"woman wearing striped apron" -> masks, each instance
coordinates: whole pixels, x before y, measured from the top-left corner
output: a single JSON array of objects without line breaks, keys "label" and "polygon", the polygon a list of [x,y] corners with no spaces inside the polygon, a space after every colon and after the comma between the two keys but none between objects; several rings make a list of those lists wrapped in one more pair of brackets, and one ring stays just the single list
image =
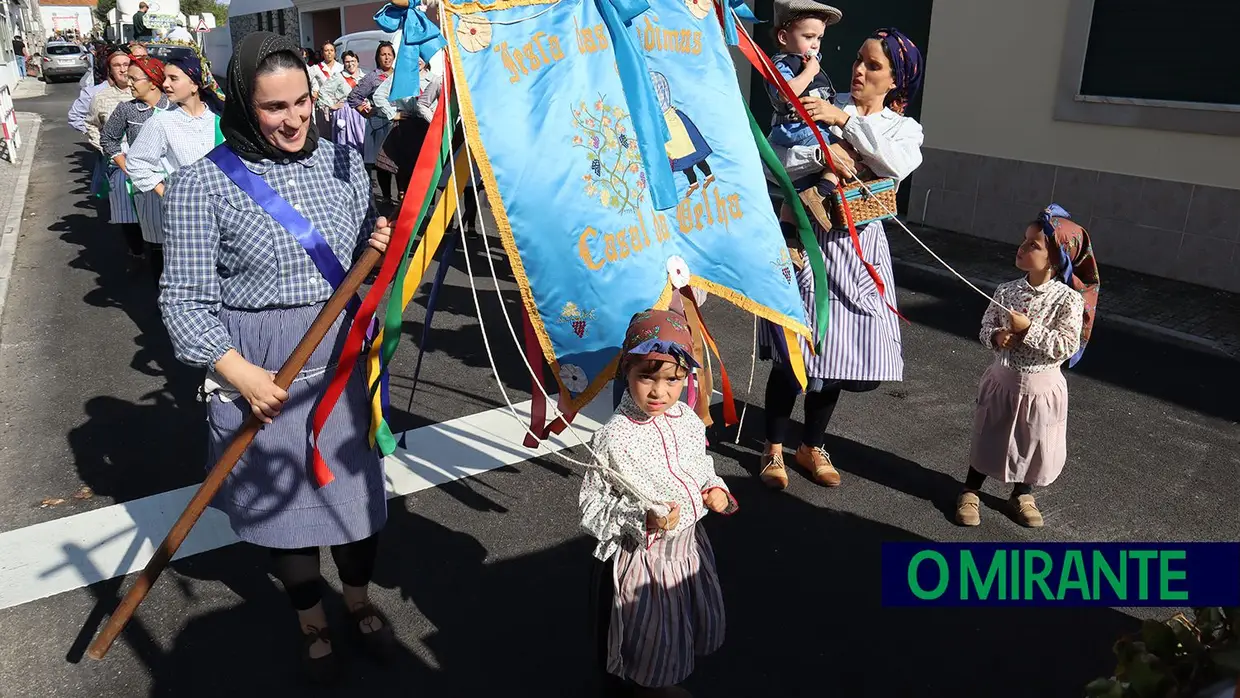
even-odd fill
[{"label": "woman wearing striped apron", "polygon": [[[131,254],[140,257],[144,249],[144,235],[136,205],[137,201],[155,194],[135,192],[128,177],[127,152],[152,114],[169,109],[172,105],[162,90],[165,66],[158,59],[131,56],[126,78],[135,99],[118,105],[104,126],[100,137],[103,153],[117,168],[112,181],[110,194],[113,222],[121,222]],[[125,221],[117,221],[120,210],[126,211]]]},{"label": "woman wearing striped apron", "polygon": [[[105,87],[94,93],[89,102],[84,122],[84,128],[90,144],[99,154],[99,170],[102,178],[94,192],[100,196],[107,195],[110,207],[110,222],[119,226],[129,235],[136,231],[128,227],[137,224],[132,202],[125,185],[125,174],[119,170],[103,149],[101,141],[102,130],[113,112],[119,105],[132,99],[127,82],[129,58],[121,47],[111,47],[105,50],[103,62],[106,78]],[[141,255],[140,244],[135,251],[133,243],[141,240],[128,237],[131,255]]]},{"label": "woman wearing striped apron", "polygon": [[[847,229],[826,230],[814,222],[814,232],[823,253],[830,296],[825,340],[819,354],[813,354],[804,339],[798,339],[809,381],[805,403],[806,421],[794,461],[819,484],[830,487],[840,485],[840,476],[824,447],[826,431],[842,391],[864,392],[876,389],[882,382],[903,380],[903,362],[896,294],[889,249],[882,221],[874,221],[858,230],[860,256]],[[853,68],[850,94],[838,95],[832,103],[816,97],[801,98],[812,120],[831,127],[831,132],[848,145],[830,145],[835,162],[850,171],[864,170],[902,182],[921,164],[922,127],[915,120],[902,114],[921,86],[922,59],[917,47],[898,30],[879,30],[862,44]],[[781,490],[790,484],[784,464],[784,445],[799,389],[786,362],[791,360],[783,331],[765,322],[759,338],[762,358],[775,361],[779,370],[771,371],[765,395],[767,445],[761,461],[761,479],[769,486]],[[811,328],[816,324],[813,266],[804,263],[798,271],[797,280]],[[790,176],[797,180],[796,164],[810,164],[820,171],[822,158],[815,147],[796,146],[784,160]],[[791,212],[786,205],[781,215],[786,238],[797,239]]]},{"label": "woman wearing striped apron", "polygon": [[219,141],[219,115],[223,110],[223,101],[215,92],[213,83],[205,82],[200,62],[192,58],[171,60],[165,67],[162,87],[165,94],[178,108],[161,111],[150,117],[129,149],[127,160],[131,182],[140,193],[136,201],[152,272],[158,281],[163,269],[163,198],[167,181],[177,172],[205,156]]},{"label": "woman wearing striped apron", "polygon": [[363,159],[368,171],[374,172],[383,202],[389,204],[392,200],[392,172],[376,166],[382,146],[393,126],[390,113],[384,114],[379,112],[373,99],[376,92],[381,85],[392,77],[395,58],[395,49],[389,41],[380,42],[375,54],[376,69],[362,78],[346,99],[346,104],[357,111],[367,119],[363,148]]},{"label": "woman wearing striped apron", "polygon": [[328,681],[336,676],[338,656],[322,603],[321,547],[330,547],[350,613],[349,634],[379,659],[389,658],[397,644],[390,625],[370,601],[368,590],[388,509],[380,454],[369,442],[370,409],[363,366],[354,371],[341,400],[316,440],[329,472],[311,467],[312,416],[334,373],[351,314],[342,312],[286,392],[272,378],[307,332],[351,264],[369,245],[383,252],[391,235],[386,221],[376,215],[370,184],[358,152],[317,137],[305,64],[290,38],[258,31],[245,36],[228,67],[227,108],[220,123],[225,145],[179,172],[169,188],[165,205],[167,268],[161,280],[160,308],[178,359],[208,371],[202,390],[207,404],[209,463],[219,457],[251,414],[266,423],[228,477],[212,506],[224,512],[239,539],[265,549],[297,615],[302,634],[303,659],[312,678]]}]

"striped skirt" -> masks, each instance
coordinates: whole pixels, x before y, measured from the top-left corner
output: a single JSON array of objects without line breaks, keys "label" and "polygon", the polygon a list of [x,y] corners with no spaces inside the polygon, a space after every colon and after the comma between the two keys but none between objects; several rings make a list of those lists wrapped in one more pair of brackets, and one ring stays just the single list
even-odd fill
[{"label": "striped skirt", "polygon": [[98,196],[102,194],[105,188],[107,179],[105,162],[101,153],[96,153],[94,158],[89,189],[90,196]]},{"label": "striped skirt", "polygon": [[366,165],[376,165],[385,140],[392,129],[394,122],[380,117],[369,117],[367,121],[363,145],[363,160]]},{"label": "striped skirt", "polygon": [[108,175],[109,187],[109,192],[108,196],[111,214],[110,223],[115,224],[135,224],[139,222],[134,203],[134,198],[129,194],[128,177],[119,167],[111,167]]},{"label": "striped skirt", "polygon": [[144,241],[153,244],[163,244],[164,238],[162,208],[162,197],[153,191],[135,193],[134,202]]},{"label": "striped skirt", "polygon": [[[227,514],[233,531],[244,541],[270,548],[296,548],[335,545],[364,539],[381,530],[387,517],[385,479],[378,451],[369,445],[370,411],[362,364],[354,370],[345,391],[321,433],[318,445],[335,479],[323,488],[317,487],[312,476],[311,428],[313,413],[330,380],[348,327],[341,315],[289,389],[289,399],[272,424],[263,426],[211,505]],[[255,311],[223,309],[219,317],[242,357],[266,370],[277,371],[312,324],[322,305]],[[249,404],[234,393],[214,392],[208,396],[209,466],[214,464],[250,413]]]},{"label": "striped skirt", "polygon": [[[824,348],[820,355],[814,355],[803,337],[799,342],[812,392],[836,381],[901,381],[903,373],[902,344],[898,317],[887,305],[898,308],[890,252],[882,221],[875,221],[858,231],[865,260],[874,265],[885,287],[885,297],[880,295],[875,284],[859,258],[846,229],[825,231],[815,226],[817,240],[823,252],[830,297],[828,307],[829,316]],[[782,329],[768,322],[762,322],[759,337],[760,356],[766,360],[781,361]],[[808,264],[797,272],[798,285],[811,329],[816,329],[814,278],[812,267]]]},{"label": "striped skirt", "polygon": [[621,548],[609,562],[599,564],[594,600],[598,622],[596,632],[606,672],[627,682],[649,688],[678,685],[693,673],[696,657],[709,655],[721,647],[725,636],[725,611],[712,548],[702,525],[698,525],[673,538],[656,540],[648,550],[638,543],[630,543]]}]

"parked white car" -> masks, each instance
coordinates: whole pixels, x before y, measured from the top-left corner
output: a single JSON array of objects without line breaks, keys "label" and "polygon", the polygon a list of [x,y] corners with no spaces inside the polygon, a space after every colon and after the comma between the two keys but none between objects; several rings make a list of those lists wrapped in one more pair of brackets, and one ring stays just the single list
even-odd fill
[{"label": "parked white car", "polygon": [[375,53],[381,41],[390,41],[398,55],[400,45],[398,39],[398,33],[378,30],[370,30],[347,34],[337,39],[333,42],[337,50],[337,57],[342,56],[345,51],[352,51],[357,54],[361,68],[368,73],[376,68],[375,59]]}]

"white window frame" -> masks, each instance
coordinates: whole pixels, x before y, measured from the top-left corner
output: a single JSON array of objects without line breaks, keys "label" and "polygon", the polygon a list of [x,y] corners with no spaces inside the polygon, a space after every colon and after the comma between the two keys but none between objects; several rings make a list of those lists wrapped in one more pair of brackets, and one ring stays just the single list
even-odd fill
[{"label": "white window frame", "polygon": [[1240,105],[1234,105],[1083,95],[1080,90],[1094,8],[1094,0],[1070,0],[1054,113],[1054,119],[1064,121],[1240,137]]}]

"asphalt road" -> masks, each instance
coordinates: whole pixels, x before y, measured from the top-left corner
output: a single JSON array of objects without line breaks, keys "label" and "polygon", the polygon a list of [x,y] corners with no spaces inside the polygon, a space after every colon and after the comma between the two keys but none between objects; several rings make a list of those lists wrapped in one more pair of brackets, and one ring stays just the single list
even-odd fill
[{"label": "asphalt road", "polygon": [[[1112,643],[1150,611],[1107,609],[912,610],[881,607],[879,547],[883,541],[1212,541],[1238,538],[1240,512],[1231,500],[1240,463],[1236,364],[1113,329],[1097,337],[1071,376],[1070,462],[1062,478],[1038,497],[1049,525],[1041,531],[1022,530],[994,509],[1006,492],[992,485],[980,528],[963,530],[949,521],[966,460],[975,386],[989,358],[974,339],[984,303],[959,286],[935,278],[899,277],[907,380],[842,400],[827,445],[844,477],[843,487],[828,492],[795,472],[788,492],[770,493],[754,477],[761,437],[764,366],[759,363],[743,438],[719,427],[710,434],[716,463],[742,505],[737,517],[708,519],[728,607],[728,641],[719,653],[702,661],[688,685],[700,696],[1076,696],[1087,681],[1113,669]],[[83,650],[130,580],[116,579],[0,611],[0,697],[357,695],[362,691],[428,696],[589,696],[593,690],[586,613],[591,543],[576,530],[577,473],[560,461],[544,457],[392,500],[375,583],[375,599],[391,616],[406,652],[392,667],[377,667],[348,649],[350,680],[334,691],[308,689],[298,682],[298,639],[290,611],[259,550],[237,544],[173,563],[105,662],[84,659]],[[53,84],[46,97],[18,104],[45,115],[0,344],[0,531],[8,531],[199,482],[203,471],[203,416],[194,396],[198,375],[174,361],[156,311],[152,281],[127,269],[122,240],[87,200],[84,147],[63,120],[76,87]],[[461,254],[457,254],[439,305],[419,389],[410,405],[407,391],[425,310],[420,296],[405,317],[406,338],[392,370],[396,429],[412,428],[503,406],[484,351]],[[752,319],[716,298],[704,308],[742,400],[746,398]],[[478,283],[492,341],[512,400],[528,399],[529,383],[499,313],[500,303],[489,281]],[[515,313],[514,287],[500,258],[504,304]],[[471,240],[475,272],[486,268],[477,238]]]}]

